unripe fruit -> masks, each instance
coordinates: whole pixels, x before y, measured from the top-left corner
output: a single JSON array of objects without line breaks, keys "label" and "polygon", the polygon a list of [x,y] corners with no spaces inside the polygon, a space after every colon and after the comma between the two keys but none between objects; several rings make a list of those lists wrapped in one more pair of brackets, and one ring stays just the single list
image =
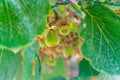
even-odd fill
[{"label": "unripe fruit", "polygon": [[58,53],[63,53],[63,50],[64,46],[63,48],[64,44],[64,39],[62,38],[59,43],[58,47],[56,51]]},{"label": "unripe fruit", "polygon": [[75,46],[78,46],[76,47],[80,48],[80,42],[79,38],[75,38],[74,40]]},{"label": "unripe fruit", "polygon": [[47,65],[52,67],[55,66],[56,63],[53,55],[51,55],[48,57],[47,64]]},{"label": "unripe fruit", "polygon": [[48,47],[53,47],[59,44],[59,40],[60,41],[58,36],[54,30],[50,30],[47,35],[45,39],[45,43],[46,43]]},{"label": "unripe fruit", "polygon": [[69,34],[70,30],[69,25],[67,24],[65,25],[60,26],[60,27],[59,31],[61,35],[66,36]]},{"label": "unripe fruit", "polygon": [[54,54],[54,56],[57,60],[59,58],[63,55],[63,51],[59,52],[60,51],[56,51]]},{"label": "unripe fruit", "polygon": [[71,57],[73,55],[74,51],[74,49],[72,45],[70,45],[66,47],[63,53],[65,58],[67,58],[67,59]]},{"label": "unripe fruit", "polygon": [[44,40],[45,39],[41,39],[39,42],[41,48],[43,48],[47,46]]}]

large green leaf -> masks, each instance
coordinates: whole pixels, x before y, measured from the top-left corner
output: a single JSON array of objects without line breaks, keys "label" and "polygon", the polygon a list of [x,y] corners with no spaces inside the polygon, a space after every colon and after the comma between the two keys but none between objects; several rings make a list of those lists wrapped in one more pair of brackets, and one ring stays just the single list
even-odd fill
[{"label": "large green leaf", "polygon": [[97,80],[115,80],[114,77],[115,76],[111,76],[102,72],[98,71],[92,67],[89,61],[85,59],[84,59],[80,62],[79,63],[79,76],[78,77],[74,77],[70,79],[73,80],[93,80],[94,76]]},{"label": "large green leaf", "polygon": [[[39,80],[40,78],[41,67],[39,58],[37,54],[36,47],[36,43],[34,42],[33,44],[25,49],[24,54],[23,66],[22,75],[22,80],[29,80],[33,78],[36,80]],[[32,64],[33,60],[35,60],[35,63],[34,61],[35,64]]]},{"label": "large green leaf", "polygon": [[3,49],[0,49],[0,80],[13,80],[13,78],[17,69],[17,63],[15,54],[11,51]]},{"label": "large green leaf", "polygon": [[[116,79],[113,77],[115,76],[111,76],[107,74],[101,72],[101,73],[98,74],[100,75],[95,76],[96,80],[117,80],[120,78]],[[78,77],[74,77],[69,80],[95,80],[93,78],[87,77],[84,76],[84,78],[82,77],[83,78]]]},{"label": "large green leaf", "polygon": [[86,16],[84,20],[84,24],[87,26],[83,27],[83,28],[80,34],[85,40],[84,39],[84,44],[83,44],[81,49],[84,56],[90,60],[95,67],[106,72],[110,74],[120,74],[120,42],[120,17],[119,17],[110,10],[107,8],[101,5],[94,5],[90,6],[84,10],[86,14]]},{"label": "large green leaf", "polygon": [[81,80],[92,80],[92,77],[94,77],[98,75],[99,75],[100,72],[93,68],[89,62],[88,60],[84,59],[79,63],[79,76]]},{"label": "large green leaf", "polygon": [[97,80],[116,80],[113,75],[111,76],[107,74],[103,73],[100,73],[97,77],[96,76]]},{"label": "large green leaf", "polygon": [[46,15],[48,14],[49,10],[49,1],[47,0],[13,0],[15,1],[11,0],[0,0],[0,46],[10,47],[14,48],[26,45],[28,43],[37,35],[41,33],[44,29],[46,25]]}]

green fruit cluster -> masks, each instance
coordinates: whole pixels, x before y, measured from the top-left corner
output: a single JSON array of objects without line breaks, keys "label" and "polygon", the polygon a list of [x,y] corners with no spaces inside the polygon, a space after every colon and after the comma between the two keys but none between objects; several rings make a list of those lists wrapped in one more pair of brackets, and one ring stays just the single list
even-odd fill
[{"label": "green fruit cluster", "polygon": [[59,44],[59,40],[60,41],[58,36],[54,30],[50,30],[47,35],[45,39],[45,43],[46,43],[48,47],[53,47]]},{"label": "green fruit cluster", "polygon": [[[70,24],[67,22],[61,22],[63,23],[59,25],[61,26],[56,26],[55,28],[55,22],[54,25],[51,26],[46,28],[46,31],[43,32],[41,36],[40,34],[40,39],[39,43],[40,47],[40,52],[42,53],[39,53],[44,55],[43,59],[48,59],[46,60],[45,61],[45,62],[47,66],[52,66],[52,68],[55,64],[56,59],[58,59],[60,57],[64,58],[68,60],[75,55],[79,56],[78,55],[81,57],[81,55],[79,51],[76,50],[79,50],[81,44],[81,40],[76,32],[71,31],[70,28]],[[40,60],[43,61],[44,63],[44,60]]]},{"label": "green fruit cluster", "polygon": [[69,25],[68,24],[60,26],[59,33],[64,36],[67,36],[69,34],[70,30]]}]

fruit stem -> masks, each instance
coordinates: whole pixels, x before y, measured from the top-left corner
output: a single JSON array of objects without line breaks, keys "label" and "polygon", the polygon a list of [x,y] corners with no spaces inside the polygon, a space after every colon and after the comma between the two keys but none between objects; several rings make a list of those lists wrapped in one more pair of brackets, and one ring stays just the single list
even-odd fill
[{"label": "fruit stem", "polygon": [[69,67],[66,59],[64,57],[64,64],[66,72],[66,80],[70,80],[70,76]]}]

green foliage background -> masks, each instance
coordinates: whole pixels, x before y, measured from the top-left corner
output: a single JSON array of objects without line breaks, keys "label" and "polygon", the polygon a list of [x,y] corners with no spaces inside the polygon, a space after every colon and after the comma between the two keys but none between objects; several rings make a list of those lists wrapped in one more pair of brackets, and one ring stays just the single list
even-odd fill
[{"label": "green foliage background", "polygon": [[[51,5],[49,0],[0,0],[0,80],[12,80],[15,76],[16,80],[65,80],[66,78],[65,74],[66,75],[63,61],[60,59],[56,62],[58,62],[53,70],[54,71],[50,74],[41,72],[41,65],[40,60],[38,54],[37,55],[39,46],[38,45],[35,41],[35,37],[43,32],[47,23],[46,21],[47,15],[51,12],[48,12],[52,9],[50,7]],[[96,76],[97,80],[114,80],[114,75],[120,75],[120,58],[119,60],[120,54],[120,19],[119,15],[116,14],[112,11],[114,10],[113,6],[108,6],[100,4],[92,4],[91,6],[87,6],[86,8],[82,7],[80,3],[82,1],[80,0],[79,4],[76,4],[72,3],[71,6],[72,10],[76,12],[77,15],[83,18],[80,30],[78,30],[80,37],[84,39],[84,43],[80,49],[82,52],[84,59],[80,62],[79,63],[79,75],[74,78],[71,78],[71,80],[92,80],[92,76]],[[76,29],[74,29],[74,24],[71,23],[72,27],[71,26],[72,30],[76,32]],[[32,63],[34,60],[34,68]],[[119,11],[120,8],[116,7]],[[83,13],[84,13],[85,17],[83,17]],[[118,0],[118,4],[120,3],[119,0]],[[64,15],[63,13],[62,16]]]}]

